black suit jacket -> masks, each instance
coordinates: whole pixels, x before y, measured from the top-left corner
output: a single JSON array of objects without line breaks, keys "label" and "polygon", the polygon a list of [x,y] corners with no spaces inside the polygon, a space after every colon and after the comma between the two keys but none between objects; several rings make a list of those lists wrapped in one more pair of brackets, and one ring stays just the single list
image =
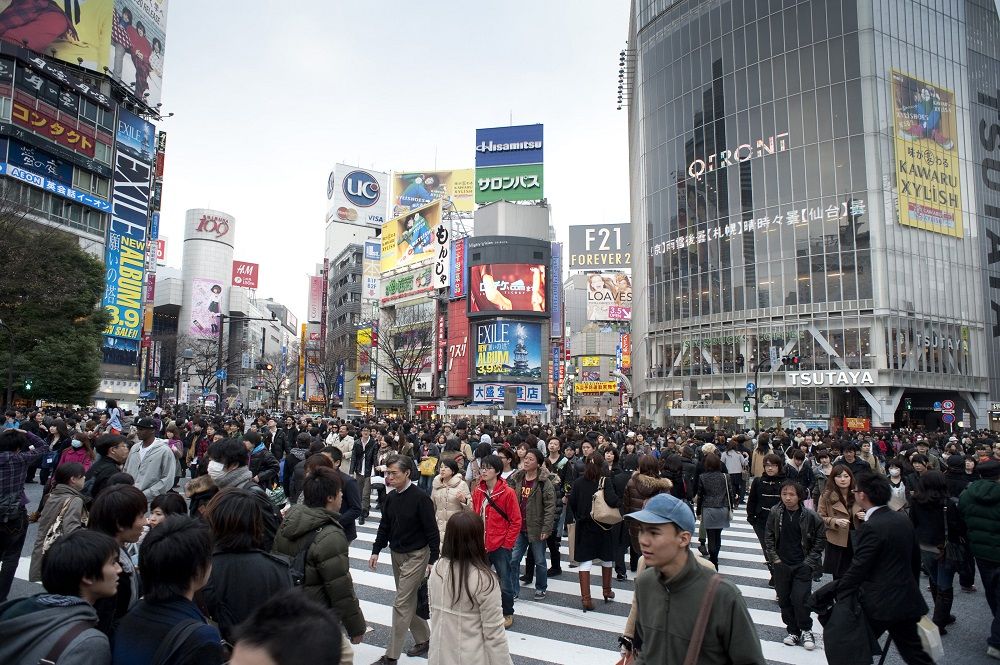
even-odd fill
[{"label": "black suit jacket", "polygon": [[882,506],[858,530],[851,566],[839,581],[838,594],[841,598],[860,589],[862,606],[869,621],[891,622],[916,621],[929,610],[919,589],[919,579],[921,563],[919,547],[911,521],[903,514]]},{"label": "black suit jacket", "polygon": [[357,538],[356,519],[360,517],[362,513],[361,497],[357,482],[351,475],[338,470],[342,483],[342,503],[340,511],[340,523],[344,531],[349,543]]}]

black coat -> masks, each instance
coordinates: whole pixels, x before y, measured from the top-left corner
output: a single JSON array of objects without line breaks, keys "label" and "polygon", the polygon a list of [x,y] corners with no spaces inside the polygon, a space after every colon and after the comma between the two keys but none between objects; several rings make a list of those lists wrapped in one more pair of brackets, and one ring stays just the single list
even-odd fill
[{"label": "black coat", "polygon": [[248,618],[253,611],[274,595],[292,587],[288,561],[278,556],[258,550],[243,552],[215,552],[212,557],[212,571],[207,584],[200,592],[200,603],[217,625],[223,638],[233,642],[233,629]]},{"label": "black coat", "polygon": [[[590,516],[593,498],[598,489],[598,482],[588,480],[583,475],[574,482],[569,501],[576,518],[575,539],[575,557],[577,561],[590,561],[596,559],[607,562],[614,561],[614,545],[616,541],[614,528],[603,527],[592,520]],[[606,478],[604,486],[605,500],[609,506],[617,506],[620,500],[615,492],[614,485],[611,478]]]},{"label": "black coat", "polygon": [[370,476],[375,463],[379,446],[374,437],[369,437],[368,443],[363,445],[360,436],[355,439],[350,466],[350,473],[365,476]]},{"label": "black coat", "polygon": [[279,462],[266,447],[259,452],[250,456],[248,465],[252,475],[257,478],[257,482],[263,487],[271,487],[273,483],[277,481],[280,466]]},{"label": "black coat", "polygon": [[84,490],[91,498],[95,498],[106,485],[111,476],[120,471],[120,467],[111,458],[104,456],[92,465],[86,474],[86,482]]},{"label": "black coat", "polygon": [[339,520],[349,543],[357,538],[356,521],[362,514],[361,498],[357,480],[340,470],[340,475],[342,483],[342,503],[339,514]]},{"label": "black coat", "polygon": [[275,433],[271,447],[271,451],[275,458],[279,460],[290,453],[291,449],[295,446],[295,441],[299,432],[294,426],[290,429],[280,428]]},{"label": "black coat", "polygon": [[860,590],[862,606],[869,620],[883,622],[916,621],[929,610],[919,588],[921,557],[915,533],[908,516],[884,507],[875,511],[857,532],[851,566],[839,581],[838,598],[844,598]]},{"label": "black coat", "polygon": [[826,654],[828,665],[871,665],[873,656],[880,652],[880,646],[871,631],[856,594],[834,603],[838,582],[834,581],[819,588],[811,596],[810,603],[824,629],[824,639],[826,643],[838,645],[836,649],[827,649]]}]

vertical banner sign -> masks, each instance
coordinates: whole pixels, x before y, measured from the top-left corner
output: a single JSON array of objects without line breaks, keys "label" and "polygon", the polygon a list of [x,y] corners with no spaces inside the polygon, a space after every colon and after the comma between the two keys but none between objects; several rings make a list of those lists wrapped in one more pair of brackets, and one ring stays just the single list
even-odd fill
[{"label": "vertical banner sign", "polygon": [[449,397],[469,397],[469,387],[469,324],[466,311],[466,304],[461,300],[456,300],[448,303],[448,326],[447,367],[448,393]]},{"label": "vertical banner sign", "polygon": [[322,310],[323,280],[325,279],[321,276],[310,276],[310,283],[307,313],[307,320],[310,322],[320,322]]},{"label": "vertical banner sign", "polygon": [[106,282],[102,305],[111,316],[103,334],[108,337],[138,342],[141,336],[143,285],[149,207],[151,169],[149,165],[118,150],[116,157],[113,191],[113,210],[106,237],[105,264]]},{"label": "vertical banner sign", "polygon": [[344,396],[345,372],[345,365],[344,361],[341,361],[338,367],[338,371],[336,388],[336,392],[338,399],[343,400]]},{"label": "vertical banner sign", "polygon": [[450,279],[451,275],[450,268],[451,244],[450,221],[444,219],[435,232],[435,246],[436,252],[434,266],[433,284],[435,288],[448,288],[450,284]]},{"label": "vertical banner sign", "polygon": [[438,315],[437,324],[437,370],[439,373],[444,371],[444,362],[446,345],[445,332],[445,317],[443,309]]},{"label": "vertical banner sign", "polygon": [[306,396],[307,376],[306,368],[305,364],[306,356],[305,350],[307,346],[307,323],[301,323],[299,351],[298,358],[298,371],[299,377],[297,383],[297,389],[299,398],[304,400]]},{"label": "vertical banner sign", "polygon": [[558,395],[560,358],[560,348],[559,344],[553,344],[552,347],[551,374],[550,383],[550,395]]},{"label": "vertical banner sign", "polygon": [[370,316],[372,303],[379,300],[379,285],[381,270],[380,264],[381,260],[381,242],[377,240],[365,240],[362,267],[362,319],[365,320]]},{"label": "vertical banner sign", "polygon": [[963,238],[963,225],[957,137],[957,112],[954,92],[893,70],[891,76],[894,119],[895,164],[898,199],[898,212],[900,224],[956,237]]},{"label": "vertical banner sign", "polygon": [[563,247],[562,243],[552,243],[551,250],[551,282],[550,309],[551,315],[550,338],[561,338],[563,333],[563,302],[562,269]]},{"label": "vertical banner sign", "polygon": [[631,373],[631,354],[632,352],[631,333],[626,333],[621,336],[622,355],[621,370],[626,373]]},{"label": "vertical banner sign", "polygon": [[466,291],[466,278],[465,274],[466,258],[466,238],[462,238],[452,242],[452,252],[450,262],[451,283],[449,289],[449,298],[454,299],[465,297]]}]

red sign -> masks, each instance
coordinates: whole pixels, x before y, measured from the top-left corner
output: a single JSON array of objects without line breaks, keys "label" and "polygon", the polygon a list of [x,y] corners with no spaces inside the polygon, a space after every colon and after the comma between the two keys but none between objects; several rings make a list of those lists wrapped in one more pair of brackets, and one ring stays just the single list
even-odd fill
[{"label": "red sign", "polygon": [[437,406],[429,404],[417,405],[417,412],[432,412],[436,411]]},{"label": "red sign", "polygon": [[146,298],[145,298],[147,302],[153,302],[155,294],[155,280],[156,276],[154,271],[147,273],[146,292]]},{"label": "red sign", "polygon": [[440,372],[444,370],[444,361],[446,348],[445,331],[445,317],[443,312],[438,315],[437,344],[437,371]]},{"label": "red sign", "polygon": [[866,418],[859,418],[845,417],[843,420],[844,428],[849,431],[859,431],[866,432],[871,429],[870,423],[870,419]]},{"label": "red sign", "polygon": [[448,303],[448,335],[445,361],[447,366],[448,393],[449,397],[470,397],[469,380],[469,324],[464,300],[456,300]]},{"label": "red sign", "polygon": [[165,261],[165,239],[157,239],[155,242],[155,257],[157,261]]},{"label": "red sign", "polygon": [[92,157],[95,153],[95,135],[84,132],[74,121],[65,120],[60,121],[42,112],[28,107],[20,102],[15,100],[12,107],[12,118],[15,124],[19,125],[47,139],[60,144],[76,152]]},{"label": "red sign", "polygon": [[234,260],[232,266],[232,286],[256,289],[258,286],[259,264]]},{"label": "red sign", "polygon": [[310,276],[307,318],[308,322],[320,323],[323,309],[323,295],[325,278],[322,276]]}]

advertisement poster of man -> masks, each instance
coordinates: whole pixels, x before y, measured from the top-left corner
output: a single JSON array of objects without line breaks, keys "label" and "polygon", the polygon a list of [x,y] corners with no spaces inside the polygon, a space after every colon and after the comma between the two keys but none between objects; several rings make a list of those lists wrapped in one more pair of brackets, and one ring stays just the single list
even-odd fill
[{"label": "advertisement poster of man", "polygon": [[161,96],[167,10],[167,0],[90,0],[69,3],[10,0],[0,4],[0,38],[66,62],[99,72],[109,69],[113,75],[149,105],[156,106]]},{"label": "advertisement poster of man", "polygon": [[900,224],[956,237],[964,236],[963,227],[958,149],[955,140],[957,136],[957,123],[954,92],[893,70],[891,76],[894,111],[894,133],[896,181],[899,199]]},{"label": "advertisement poster of man", "polygon": [[222,284],[216,280],[200,278],[192,279],[191,311],[191,322],[188,333],[194,338],[214,338],[218,336],[219,330],[219,315],[221,311]]},{"label": "advertisement poster of man", "polygon": [[472,212],[474,208],[474,171],[469,169],[408,172],[395,172],[392,177],[393,197],[393,216],[400,216],[408,210],[422,206],[439,199],[445,203],[445,209],[452,209],[459,212]]},{"label": "advertisement poster of man", "polygon": [[435,252],[435,234],[442,221],[441,201],[435,201],[391,220],[383,225],[381,255],[380,261],[382,271],[394,270],[434,258]]},{"label": "advertisement poster of man", "polygon": [[619,321],[631,319],[632,297],[632,285],[630,276],[623,273],[596,273],[588,276],[587,282],[588,286],[587,315],[589,320],[596,321]]},{"label": "advertisement poster of man", "polygon": [[476,325],[475,370],[476,378],[488,376],[500,376],[510,379],[540,379],[542,375],[541,332],[541,324],[509,321],[496,321]]},{"label": "advertisement poster of man", "polygon": [[492,312],[527,312],[544,313],[547,307],[546,294],[546,266],[542,264],[511,264],[504,263],[479,265],[470,267],[470,290],[469,313]]}]

